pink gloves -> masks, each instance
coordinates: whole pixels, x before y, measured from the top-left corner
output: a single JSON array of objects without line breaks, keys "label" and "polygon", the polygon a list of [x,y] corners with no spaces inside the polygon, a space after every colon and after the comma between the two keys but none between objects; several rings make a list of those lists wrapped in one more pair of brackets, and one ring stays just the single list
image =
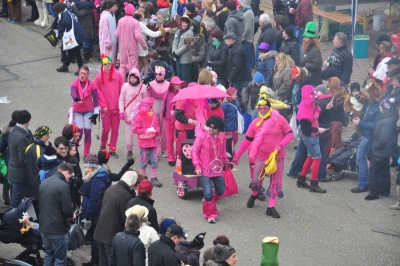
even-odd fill
[{"label": "pink gloves", "polygon": [[121,112],[119,115],[120,120],[124,120],[125,119],[125,115],[124,112]]}]

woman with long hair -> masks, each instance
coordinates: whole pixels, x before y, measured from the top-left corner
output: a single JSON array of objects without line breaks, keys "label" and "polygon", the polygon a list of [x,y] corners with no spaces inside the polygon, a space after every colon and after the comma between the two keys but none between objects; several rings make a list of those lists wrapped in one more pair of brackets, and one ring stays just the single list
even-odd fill
[{"label": "woman with long hair", "polygon": [[279,100],[286,103],[290,103],[292,90],[291,92],[292,83],[291,78],[291,73],[294,62],[291,57],[283,53],[278,53],[275,57],[275,63],[273,79],[273,88]]}]

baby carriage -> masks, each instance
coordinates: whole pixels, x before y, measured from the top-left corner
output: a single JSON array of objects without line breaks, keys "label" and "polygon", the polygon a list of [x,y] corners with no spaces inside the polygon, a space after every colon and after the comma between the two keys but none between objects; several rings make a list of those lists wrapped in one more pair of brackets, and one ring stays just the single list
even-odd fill
[{"label": "baby carriage", "polygon": [[357,174],[358,171],[357,166],[356,158],[358,147],[362,139],[359,136],[357,132],[355,132],[348,141],[344,142],[344,146],[331,154],[327,160],[327,163],[330,164],[333,169],[332,180],[336,181],[342,179],[345,173]]},{"label": "baby carriage", "polygon": [[[35,265],[39,266],[43,265],[43,260],[39,251],[43,251],[43,242],[38,227],[39,215],[39,209],[38,200],[34,198],[29,198],[24,201],[16,208],[10,208],[0,215],[1,222],[0,227],[0,241],[6,244],[17,243],[26,249],[14,259],[17,261],[25,262],[31,265]],[[29,220],[32,226],[29,230],[22,233],[22,223],[21,225],[20,220],[23,216],[25,212],[30,218]],[[76,264],[71,258],[67,258],[67,265],[72,266]]]}]

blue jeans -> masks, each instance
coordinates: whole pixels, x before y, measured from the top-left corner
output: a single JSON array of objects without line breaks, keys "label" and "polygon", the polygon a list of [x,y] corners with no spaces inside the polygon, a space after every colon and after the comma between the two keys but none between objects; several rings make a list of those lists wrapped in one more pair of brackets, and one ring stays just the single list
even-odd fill
[{"label": "blue jeans", "polygon": [[237,95],[240,103],[242,103],[242,96],[243,82],[233,82],[232,80],[231,85],[231,86],[235,88],[236,90],[237,88]]},{"label": "blue jeans", "polygon": [[247,42],[242,42],[241,44],[245,54],[246,68],[246,81],[251,81],[252,79],[251,75],[251,71],[254,66],[255,56],[253,43]]},{"label": "blue jeans", "polygon": [[41,232],[40,231],[43,243],[43,247],[45,251],[44,266],[65,266],[67,263],[67,251],[69,239],[69,233],[61,234],[49,234]]},{"label": "blue jeans", "polygon": [[358,169],[358,188],[359,188],[363,189],[368,188],[369,182],[369,170],[367,160],[367,156],[370,151],[372,147],[372,141],[369,139],[365,138],[361,140],[361,141],[358,148],[356,158]]},{"label": "blue jeans", "polygon": [[307,149],[307,154],[312,157],[312,159],[322,158],[321,157],[321,153],[319,145],[319,135],[308,137],[303,134],[301,138],[305,145]]},{"label": "blue jeans", "polygon": [[93,38],[86,38],[85,41],[84,40],[82,46],[85,50],[86,48],[90,53],[93,52]]},{"label": "blue jeans", "polygon": [[147,166],[149,160],[150,162],[150,167],[154,169],[156,169],[158,165],[157,161],[157,157],[155,154],[155,148],[140,148],[140,167],[141,169],[145,169]]},{"label": "blue jeans", "polygon": [[211,201],[213,198],[213,194],[212,189],[213,187],[212,182],[214,185],[215,191],[218,196],[219,194],[219,196],[223,194],[225,190],[225,184],[224,177],[222,176],[213,177],[211,178],[203,176],[200,176],[200,180],[202,184],[203,190],[204,199],[207,201]]},{"label": "blue jeans", "polygon": [[12,184],[11,203],[11,207],[13,208],[17,208],[20,204],[25,196],[28,187],[28,183],[19,183],[13,182]]},{"label": "blue jeans", "polygon": [[302,44],[303,38],[302,34],[303,36],[305,29],[304,27],[297,27],[296,25],[295,33],[294,33],[296,38],[298,39],[299,48],[300,56],[302,56]]},{"label": "blue jeans", "polygon": [[55,18],[57,18],[57,13],[53,11],[53,9],[54,3],[46,3],[46,6],[49,13],[51,15]]}]

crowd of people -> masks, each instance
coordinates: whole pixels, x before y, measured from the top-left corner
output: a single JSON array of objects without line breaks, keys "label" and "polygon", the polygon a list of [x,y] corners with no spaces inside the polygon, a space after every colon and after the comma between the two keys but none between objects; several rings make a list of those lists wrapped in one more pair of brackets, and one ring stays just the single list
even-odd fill
[{"label": "crowd of people", "polygon": [[[45,265],[66,265],[69,223],[73,217],[74,209],[83,207],[82,225],[86,231],[86,240],[91,246],[91,261],[85,265],[200,265],[200,251],[204,246],[204,233],[200,233],[191,241],[187,240],[185,229],[174,218],[168,218],[159,223],[152,196],[153,187],[163,187],[157,175],[158,161],[164,157],[179,173],[181,142],[193,138],[192,164],[203,188],[202,214],[209,223],[215,223],[218,217],[217,202],[226,189],[224,172],[231,162],[237,164],[247,149],[251,192],[246,206],[251,209],[257,200],[268,201],[266,215],[276,219],[281,217],[276,208],[277,199],[283,197],[282,182],[287,145],[297,136],[296,153],[287,175],[297,179],[297,186],[318,193],[326,193],[319,183],[328,181],[327,171],[333,167],[326,160],[343,146],[341,131],[350,121],[361,141],[356,154],[358,185],[350,191],[354,193],[370,192],[364,199],[373,200],[390,194],[390,165],[398,165],[399,152],[397,126],[399,119],[400,89],[400,62],[389,36],[382,35],[376,42],[378,49],[370,75],[372,82],[365,86],[351,80],[353,57],[347,46],[347,35],[339,31],[332,41],[334,49],[324,61],[310,1],[273,1],[274,21],[259,9],[259,2],[250,0],[180,1],[174,11],[168,1],[143,1],[137,3],[108,1],[75,1],[33,2],[31,22],[63,33],[73,29],[77,46],[61,52],[62,65],[57,72],[69,72],[69,65],[75,60],[78,66],[77,78],[71,82],[71,101],[70,122],[54,140],[54,145],[49,141],[52,131],[48,125],[41,126],[32,133],[29,128],[31,116],[28,110],[17,110],[12,113],[11,120],[2,130],[0,145],[4,204],[16,208],[27,197],[38,197],[41,217],[40,230],[46,254]],[[236,265],[237,255],[226,236],[219,236],[214,242],[214,247],[204,252],[204,265]],[[181,90],[201,89],[203,85],[224,91],[225,97],[173,100]],[[118,173],[113,173],[108,165],[109,159],[123,157],[117,148],[121,120],[125,125],[126,163]],[[89,77],[90,69],[83,64],[95,56],[94,44],[99,43],[101,68],[92,81]],[[10,22],[17,23],[21,20],[20,1],[10,1],[1,14],[9,16]],[[92,153],[92,127],[100,119],[102,128],[98,153]],[[250,120],[243,139],[239,140],[239,119],[243,116]],[[139,171],[131,170],[135,147],[139,149]],[[400,174],[396,179],[398,202],[389,208],[400,210]],[[234,151],[230,159],[227,155],[227,137],[232,137]],[[83,173],[80,166],[80,147],[83,143]],[[266,249],[267,256],[274,260],[277,254]],[[268,188],[262,187],[265,176],[270,180]],[[259,27],[261,32],[257,41],[253,38]],[[307,182],[306,176],[311,169],[311,182]],[[268,169],[273,164],[276,170]]]}]

